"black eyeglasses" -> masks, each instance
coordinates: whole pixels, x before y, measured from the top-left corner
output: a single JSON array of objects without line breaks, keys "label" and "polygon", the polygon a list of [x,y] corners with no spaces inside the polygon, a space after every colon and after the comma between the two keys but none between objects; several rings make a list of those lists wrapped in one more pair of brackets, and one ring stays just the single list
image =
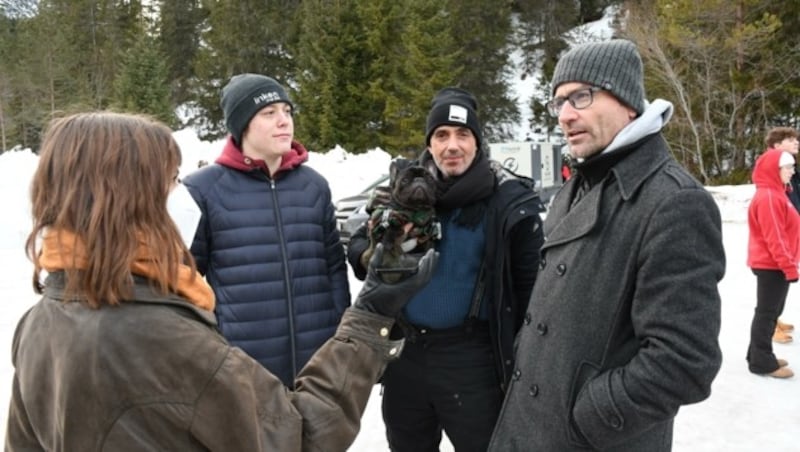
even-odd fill
[{"label": "black eyeglasses", "polygon": [[570,103],[572,107],[578,110],[584,109],[590,106],[593,101],[593,94],[598,91],[602,91],[602,88],[596,87],[590,87],[577,90],[565,97],[554,97],[547,105],[548,112],[553,117],[558,117],[562,108],[566,102]]}]

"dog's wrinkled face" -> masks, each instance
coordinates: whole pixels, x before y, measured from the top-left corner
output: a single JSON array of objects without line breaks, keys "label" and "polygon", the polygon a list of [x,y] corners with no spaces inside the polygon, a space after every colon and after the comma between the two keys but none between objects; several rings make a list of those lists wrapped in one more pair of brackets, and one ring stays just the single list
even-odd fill
[{"label": "dog's wrinkled face", "polygon": [[390,166],[390,184],[383,195],[388,194],[387,204],[374,206],[371,215],[372,226],[370,234],[370,247],[361,255],[361,262],[366,268],[377,243],[382,243],[385,249],[380,267],[380,274],[384,282],[393,283],[416,269],[416,263],[422,253],[434,246],[434,241],[440,238],[441,230],[435,217],[436,181],[432,174],[423,167],[404,160],[394,160]]},{"label": "dog's wrinkled face", "polygon": [[397,176],[394,180],[391,189],[392,200],[399,206],[406,209],[414,210],[431,208],[435,204],[436,190],[436,186],[435,179],[427,170],[420,166],[410,166],[398,170]]}]

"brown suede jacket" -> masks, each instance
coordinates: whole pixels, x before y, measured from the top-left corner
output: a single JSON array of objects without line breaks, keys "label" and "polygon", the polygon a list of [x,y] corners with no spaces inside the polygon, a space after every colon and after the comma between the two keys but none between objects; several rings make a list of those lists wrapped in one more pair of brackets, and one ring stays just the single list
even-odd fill
[{"label": "brown suede jacket", "polygon": [[114,307],[92,309],[82,302],[64,302],[62,274],[48,276],[44,297],[23,316],[18,325],[13,342],[12,359],[15,367],[5,447],[6,451],[135,451],[146,450],[194,451],[209,450],[242,451],[345,451],[355,438],[372,388],[389,360],[399,353],[402,343],[387,340],[394,320],[349,307],[334,336],[317,352],[299,374],[295,391],[289,391],[279,380],[238,348],[231,347],[217,331],[213,313],[198,309],[177,296],[160,296],[145,281],[137,278],[133,300]]}]

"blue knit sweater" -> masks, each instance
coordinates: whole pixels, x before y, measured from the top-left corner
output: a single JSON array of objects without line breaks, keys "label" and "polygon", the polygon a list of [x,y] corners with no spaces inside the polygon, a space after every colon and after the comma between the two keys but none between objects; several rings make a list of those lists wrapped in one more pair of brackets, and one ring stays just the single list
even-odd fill
[{"label": "blue knit sweater", "polygon": [[[458,217],[460,208],[439,216],[442,226],[442,239],[435,245],[440,254],[437,267],[429,284],[410,300],[405,309],[406,319],[413,325],[435,329],[440,329],[456,327],[464,324],[471,306],[473,294],[484,253],[485,241],[485,220],[472,229],[455,223],[454,219]],[[486,303],[482,303],[479,317],[484,320],[488,317]]]}]

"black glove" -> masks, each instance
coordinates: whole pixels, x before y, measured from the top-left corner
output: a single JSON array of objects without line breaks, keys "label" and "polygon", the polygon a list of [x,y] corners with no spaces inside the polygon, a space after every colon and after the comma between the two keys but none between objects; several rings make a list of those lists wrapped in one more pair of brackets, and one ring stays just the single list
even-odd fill
[{"label": "black glove", "polygon": [[412,271],[406,273],[403,278],[394,283],[384,282],[380,275],[382,271],[390,270],[379,268],[384,250],[382,244],[378,244],[374,253],[369,263],[367,276],[360,292],[353,304],[354,308],[361,309],[388,317],[396,317],[411,298],[430,281],[438,259],[438,253],[431,248],[418,260],[416,268]]}]

